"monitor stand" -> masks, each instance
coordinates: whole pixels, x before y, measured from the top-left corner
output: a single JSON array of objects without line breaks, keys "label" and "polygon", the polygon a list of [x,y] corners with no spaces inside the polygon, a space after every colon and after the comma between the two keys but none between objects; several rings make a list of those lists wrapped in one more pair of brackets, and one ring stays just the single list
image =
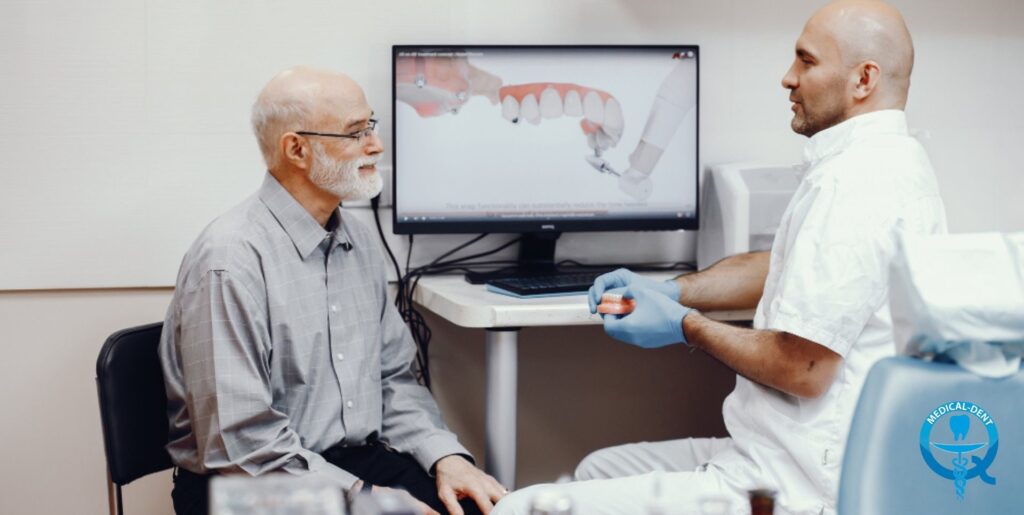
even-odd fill
[{"label": "monitor stand", "polygon": [[557,274],[558,270],[554,260],[556,243],[561,234],[560,232],[540,232],[538,233],[524,233],[519,244],[519,250],[518,263],[512,268],[489,272],[468,272],[465,276],[466,280],[472,284],[481,284],[491,280],[508,277],[519,277]]}]

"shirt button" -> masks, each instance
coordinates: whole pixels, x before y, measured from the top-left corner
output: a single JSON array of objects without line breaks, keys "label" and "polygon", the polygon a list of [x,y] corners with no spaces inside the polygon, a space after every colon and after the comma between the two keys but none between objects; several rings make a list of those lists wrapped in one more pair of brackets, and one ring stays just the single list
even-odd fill
[{"label": "shirt button", "polygon": [[354,404],[352,400],[346,402],[346,406],[349,408],[353,408]]},{"label": "shirt button", "polygon": [[331,305],[330,308],[332,312],[337,312],[337,305]]},{"label": "shirt button", "polygon": [[337,353],[336,356],[337,360],[341,361],[345,358],[344,357],[343,353]]}]

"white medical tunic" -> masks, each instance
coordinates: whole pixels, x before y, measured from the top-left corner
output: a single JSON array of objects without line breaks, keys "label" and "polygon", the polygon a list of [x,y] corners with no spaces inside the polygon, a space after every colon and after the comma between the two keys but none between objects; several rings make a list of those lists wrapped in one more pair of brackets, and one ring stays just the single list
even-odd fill
[{"label": "white medical tunic", "polygon": [[902,230],[928,235],[947,231],[944,209],[930,163],[921,144],[909,135],[903,111],[887,110],[857,116],[814,135],[806,145],[803,178],[784,214],[772,248],[764,294],[756,310],[754,328],[787,332],[823,345],[843,357],[843,363],[832,386],[818,399],[800,399],[737,376],[737,386],[724,403],[724,419],[735,446],[712,460],[712,465],[738,483],[754,480],[779,491],[778,506],[785,513],[834,513],[841,462],[854,408],[868,370],[877,360],[895,353],[888,299],[889,264],[896,251],[896,232]]}]

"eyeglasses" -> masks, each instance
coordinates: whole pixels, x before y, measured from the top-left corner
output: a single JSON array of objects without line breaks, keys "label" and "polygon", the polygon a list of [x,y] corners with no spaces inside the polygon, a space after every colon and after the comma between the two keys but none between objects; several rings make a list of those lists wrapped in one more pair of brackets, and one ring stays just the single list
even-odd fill
[{"label": "eyeglasses", "polygon": [[296,134],[300,135],[330,137],[352,139],[361,141],[365,138],[369,137],[373,134],[377,134],[378,130],[377,128],[378,120],[374,119],[369,119],[367,127],[361,130],[347,134],[324,133],[307,131],[297,131]]}]

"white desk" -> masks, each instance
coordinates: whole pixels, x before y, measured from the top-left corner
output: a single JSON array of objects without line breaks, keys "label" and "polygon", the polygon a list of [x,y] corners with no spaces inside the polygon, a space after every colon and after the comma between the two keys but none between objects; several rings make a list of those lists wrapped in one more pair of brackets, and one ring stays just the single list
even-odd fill
[{"label": "white desk", "polygon": [[[414,297],[416,303],[461,327],[485,329],[486,369],[485,448],[487,471],[508,488],[515,487],[517,374],[517,354],[518,332],[521,327],[577,325],[595,325],[601,323],[600,316],[590,314],[585,294],[571,296],[530,299],[521,299],[489,292],[481,285],[472,285],[459,276],[430,276],[421,278]],[[745,321],[754,318],[751,310],[706,313],[705,315],[721,321]],[[679,274],[677,272],[643,274],[656,279],[668,279]]]}]

